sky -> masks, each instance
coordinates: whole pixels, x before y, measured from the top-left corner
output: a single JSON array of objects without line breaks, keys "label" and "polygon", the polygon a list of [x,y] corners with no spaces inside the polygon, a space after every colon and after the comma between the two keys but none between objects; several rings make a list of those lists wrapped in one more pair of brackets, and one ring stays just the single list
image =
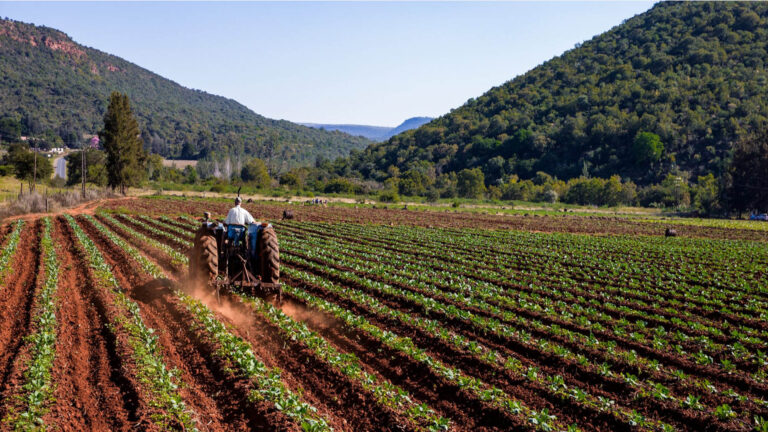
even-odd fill
[{"label": "sky", "polygon": [[532,68],[652,7],[653,1],[580,2],[232,2],[224,3],[202,2],[0,2],[0,16],[62,30],[79,43],[118,56],[187,87],[234,99],[263,116],[300,122],[394,126],[413,116],[437,117]]}]

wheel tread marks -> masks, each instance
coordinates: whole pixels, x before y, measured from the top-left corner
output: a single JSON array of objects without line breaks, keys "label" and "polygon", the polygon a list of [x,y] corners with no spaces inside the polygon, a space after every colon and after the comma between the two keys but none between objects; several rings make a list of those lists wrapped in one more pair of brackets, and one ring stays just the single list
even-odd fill
[{"label": "wheel tread marks", "polygon": [[261,262],[262,276],[262,282],[267,283],[278,283],[280,274],[280,262],[278,240],[274,228],[268,227],[263,229],[260,235],[259,248],[259,254]]}]

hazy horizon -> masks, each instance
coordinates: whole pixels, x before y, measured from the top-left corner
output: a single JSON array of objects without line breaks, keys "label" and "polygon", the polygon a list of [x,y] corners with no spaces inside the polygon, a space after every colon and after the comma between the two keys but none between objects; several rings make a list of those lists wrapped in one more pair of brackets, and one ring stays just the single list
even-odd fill
[{"label": "hazy horizon", "polygon": [[0,16],[62,30],[77,42],[125,59],[187,87],[231,98],[266,117],[302,123],[363,125],[393,127],[410,117],[437,117],[532,68],[650,8],[654,2],[614,2],[382,3],[378,2],[300,3],[188,3],[184,2],[126,3],[0,3]]}]

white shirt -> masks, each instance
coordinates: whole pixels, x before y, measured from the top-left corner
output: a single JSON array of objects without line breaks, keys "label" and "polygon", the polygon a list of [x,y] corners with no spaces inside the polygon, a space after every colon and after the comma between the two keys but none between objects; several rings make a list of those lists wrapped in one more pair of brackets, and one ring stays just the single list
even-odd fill
[{"label": "white shirt", "polygon": [[224,223],[228,225],[242,225],[246,226],[250,224],[255,222],[254,218],[251,215],[247,210],[243,209],[240,205],[236,205],[234,208],[230,209]]}]

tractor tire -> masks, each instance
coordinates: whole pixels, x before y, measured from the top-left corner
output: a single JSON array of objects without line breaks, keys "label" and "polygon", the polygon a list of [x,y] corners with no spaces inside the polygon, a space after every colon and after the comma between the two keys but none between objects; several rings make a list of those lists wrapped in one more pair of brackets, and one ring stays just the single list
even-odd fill
[{"label": "tractor tire", "polygon": [[277,238],[275,231],[272,227],[267,227],[262,230],[259,236],[259,255],[261,262],[261,279],[263,283],[275,284],[279,282],[280,268],[279,248]]},{"label": "tractor tire", "polygon": [[203,277],[206,282],[214,280],[218,275],[218,249],[217,242],[214,236],[209,234],[201,237],[200,242],[200,252],[198,264],[198,270],[201,277]]},{"label": "tractor tire", "polygon": [[190,280],[197,281],[203,283],[207,283],[215,279],[218,275],[218,248],[216,239],[212,233],[203,226],[195,233],[194,245],[190,254],[189,269]]}]

